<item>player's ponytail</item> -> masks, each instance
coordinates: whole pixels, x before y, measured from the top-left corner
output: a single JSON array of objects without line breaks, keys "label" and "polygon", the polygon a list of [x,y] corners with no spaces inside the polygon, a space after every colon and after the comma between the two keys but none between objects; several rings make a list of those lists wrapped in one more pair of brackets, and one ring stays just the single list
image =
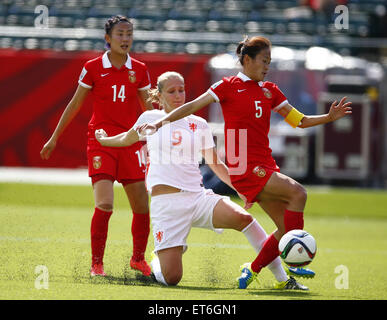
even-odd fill
[{"label": "player's ponytail", "polygon": [[148,97],[147,102],[156,103],[156,104],[160,104],[159,97],[158,95],[159,91],[157,88],[153,88],[148,90]]},{"label": "player's ponytail", "polygon": [[244,40],[240,42],[239,43],[236,50],[236,54],[240,57],[242,55],[242,51],[247,45],[249,40],[248,36],[245,36]]},{"label": "player's ponytail", "polygon": [[270,40],[264,37],[257,36],[250,39],[247,35],[242,42],[240,42],[237,47],[236,52],[236,53],[239,58],[239,62],[243,65],[244,57],[246,54],[253,59],[254,59],[256,55],[260,53],[260,51],[266,48],[270,48],[271,44]]}]

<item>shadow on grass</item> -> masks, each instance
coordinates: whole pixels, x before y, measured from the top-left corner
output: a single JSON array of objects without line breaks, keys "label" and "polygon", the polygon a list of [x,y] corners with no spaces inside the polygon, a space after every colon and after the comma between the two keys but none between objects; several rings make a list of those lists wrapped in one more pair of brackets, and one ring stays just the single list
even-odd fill
[{"label": "shadow on grass", "polygon": [[128,286],[148,286],[164,288],[167,290],[175,290],[179,291],[183,290],[194,291],[205,291],[229,293],[233,295],[236,300],[238,296],[247,294],[255,296],[259,299],[262,297],[275,299],[282,298],[291,300],[292,299],[304,299],[309,300],[318,298],[320,295],[314,292],[307,291],[289,290],[258,289],[252,290],[240,290],[234,287],[230,287],[224,286],[225,287],[213,286],[194,286],[186,285],[168,286],[168,287],[158,283],[150,277],[144,276],[136,272],[134,275],[118,276],[112,276],[88,278],[84,277],[85,282],[104,285],[108,284]]},{"label": "shadow on grass", "polygon": [[144,276],[138,272],[130,271],[123,275],[116,276],[114,275],[108,275],[104,277],[98,276],[92,277],[88,275],[80,275],[78,274],[72,278],[77,283],[81,283],[99,285],[111,285],[134,286],[148,286],[164,288],[167,290],[169,289],[180,290],[203,291],[233,291],[237,288],[224,286],[225,287],[213,286],[196,286],[182,285],[178,284],[177,286],[166,286],[159,283],[151,277]]},{"label": "shadow on grass", "polygon": [[78,278],[78,282],[107,285],[108,284],[116,285],[131,286],[148,286],[153,285],[157,286],[158,285],[151,277],[147,277],[140,274],[136,274],[134,275],[114,276],[110,275],[103,277],[98,276],[92,277],[91,276],[87,277]]},{"label": "shadow on grass", "polygon": [[258,289],[255,291],[249,291],[249,294],[254,295],[256,295],[258,299],[260,296],[273,297],[279,298],[280,297],[291,299],[293,298],[298,300],[301,299],[315,299],[319,297],[320,297],[320,295],[314,292],[309,291],[291,290],[287,290],[265,289]]},{"label": "shadow on grass", "polygon": [[227,287],[198,286],[176,285],[178,286],[166,286],[159,283],[150,277],[147,277],[137,273],[135,275],[125,276],[114,276],[96,277],[90,278],[84,277],[82,282],[86,282],[96,284],[101,284],[105,285],[108,284],[128,286],[148,286],[164,288],[168,290],[172,289],[175,290],[180,290],[203,291],[230,291],[235,290],[235,288]]},{"label": "shadow on grass", "polygon": [[195,285],[179,284],[176,286],[165,286],[157,282],[151,277],[147,277],[136,271],[125,269],[122,274],[114,275],[108,275],[104,277],[97,276],[93,277],[79,272],[74,272],[73,276],[73,280],[78,283],[84,283],[96,285],[109,285],[132,286],[143,286],[164,288],[166,290],[175,290],[178,295],[182,291],[188,291],[197,292],[201,291],[211,293],[222,292],[223,294],[232,295],[234,299],[244,299],[243,296],[249,295],[254,296],[258,300],[264,297],[266,299],[295,299],[299,300],[301,299],[310,300],[317,299],[321,296],[317,293],[309,291],[287,290],[277,290],[269,288],[261,288],[245,290],[241,290],[227,283],[222,282],[210,283],[213,285]]}]

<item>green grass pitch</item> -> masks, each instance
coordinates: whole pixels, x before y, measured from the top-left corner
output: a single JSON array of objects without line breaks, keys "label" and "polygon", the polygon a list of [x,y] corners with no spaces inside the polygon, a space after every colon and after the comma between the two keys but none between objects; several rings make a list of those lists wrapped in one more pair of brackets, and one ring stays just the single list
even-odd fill
[{"label": "green grass pitch", "polygon": [[[131,251],[131,212],[122,188],[117,186],[115,190],[115,210],[110,222],[108,239],[105,257],[105,270],[109,276],[105,278],[90,278],[90,223],[93,211],[93,199],[91,186],[54,186],[27,184],[8,184],[2,183],[0,189],[0,300],[27,299],[76,299],[217,300],[266,300],[270,299],[315,300],[356,300],[387,299],[387,199],[387,192],[355,189],[321,188],[308,188],[308,200],[305,212],[305,229],[316,238],[318,248],[316,256],[310,267],[316,272],[316,278],[300,281],[310,288],[309,292],[276,291],[271,289],[274,278],[268,270],[262,270],[259,283],[254,283],[246,290],[237,289],[235,280],[239,275],[239,264],[254,260],[255,254],[242,234],[228,229],[221,235],[206,230],[192,229],[188,239],[189,250],[184,254],[184,276],[177,287],[164,287],[146,280],[128,267]],[[263,226],[268,233],[274,231],[274,225],[258,206],[254,205],[249,211]],[[150,234],[146,257],[149,261],[153,245],[153,238]]]}]

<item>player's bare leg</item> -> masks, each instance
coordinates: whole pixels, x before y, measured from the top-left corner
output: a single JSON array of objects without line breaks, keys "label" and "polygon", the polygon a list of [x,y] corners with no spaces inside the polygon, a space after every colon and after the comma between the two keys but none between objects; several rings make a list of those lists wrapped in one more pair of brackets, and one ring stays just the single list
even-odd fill
[{"label": "player's bare leg", "polygon": [[93,184],[95,207],[95,209],[91,224],[91,238],[92,260],[92,264],[90,272],[91,276],[105,276],[103,265],[103,260],[106,243],[108,232],[108,223],[113,210],[114,195],[113,186],[113,181],[104,179],[98,181]]},{"label": "player's bare leg", "polygon": [[284,218],[284,214],[287,204],[287,202],[280,200],[272,199],[269,197],[264,197],[259,203],[260,207],[265,211],[273,221],[278,229],[273,232],[273,233],[276,238],[280,239],[285,232]]},{"label": "player's bare leg", "polygon": [[[276,259],[278,259],[278,243],[283,234],[292,229],[303,229],[303,213],[307,197],[305,189],[296,181],[280,173],[274,172],[263,189],[257,197],[260,205],[273,221],[277,228],[267,239],[263,245],[262,249],[255,260],[246,268],[246,272],[242,272],[240,279],[249,278],[247,270],[251,273],[252,277],[260,272],[262,268],[268,265]],[[308,289],[300,285],[301,290]],[[281,288],[287,288],[285,285]],[[244,289],[250,282],[246,286],[242,286]]]},{"label": "player's bare leg", "polygon": [[303,213],[307,197],[306,190],[296,181],[278,172],[274,172],[261,192],[258,194],[257,199],[261,206],[274,222],[277,228],[268,238],[264,244],[262,250],[256,259],[252,263],[251,267],[253,271],[259,273],[261,269],[278,257],[278,243],[282,236],[287,232],[294,229],[303,229],[304,224]]},{"label": "player's bare leg", "polygon": [[278,241],[284,233],[293,229],[303,229],[303,213],[307,198],[307,194],[303,186],[291,178],[280,173],[274,172],[263,189],[259,194],[257,198],[261,206],[265,206],[266,210],[263,208],[276,225],[278,229],[274,234],[274,235]]},{"label": "player's bare leg", "polygon": [[[215,228],[227,228],[234,229],[243,233],[258,255],[263,244],[267,238],[266,232],[254,218],[242,208],[238,205],[231,201],[226,199],[221,199],[214,208],[213,223]],[[286,273],[281,264],[280,258],[278,258],[269,265],[268,267],[275,277],[279,282],[287,280]]]},{"label": "player's bare leg", "polygon": [[126,193],[133,213],[132,227],[131,228],[133,240],[133,254],[130,261],[130,268],[141,271],[143,275],[150,276],[151,272],[151,269],[145,260],[145,253],[150,230],[149,223],[149,214],[148,195],[144,181],[136,182],[135,183],[127,184],[123,187]]},{"label": "player's bare leg", "polygon": [[[281,217],[283,217],[283,213],[286,207],[287,203],[285,202],[266,199],[259,202],[259,204],[266,213],[271,217],[273,221],[279,220],[277,226],[281,224]],[[306,278],[312,278],[315,276],[315,272],[309,269],[305,268],[301,268],[289,267],[287,265],[286,272],[289,276],[303,277]],[[272,234],[280,234],[285,231],[280,232],[278,229]],[[275,258],[278,259],[280,258]],[[278,281],[281,282],[283,281]]]},{"label": "player's bare leg", "polygon": [[226,199],[221,199],[223,200],[219,200],[214,209],[213,214],[213,224],[215,228],[221,228],[234,229],[238,231],[241,231],[253,221],[253,217],[237,204],[231,201]]},{"label": "player's bare leg", "polygon": [[182,277],[183,273],[182,254],[183,256],[183,246],[174,247],[160,250],[154,256],[151,262],[153,273],[156,281],[165,285],[177,285],[180,281]]}]

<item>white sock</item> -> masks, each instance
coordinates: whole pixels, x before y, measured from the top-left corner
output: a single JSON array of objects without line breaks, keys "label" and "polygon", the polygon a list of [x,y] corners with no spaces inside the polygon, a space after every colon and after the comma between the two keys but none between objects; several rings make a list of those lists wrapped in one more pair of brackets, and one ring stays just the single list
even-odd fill
[{"label": "white sock", "polygon": [[256,219],[253,219],[253,221],[241,231],[245,236],[257,254],[261,251],[262,246],[267,237],[267,235],[265,231],[257,221]]},{"label": "white sock", "polygon": [[286,281],[289,279],[282,265],[282,263],[280,257],[277,257],[267,266],[269,269],[273,274],[278,282],[281,282]]},{"label": "white sock", "polygon": [[[242,232],[245,236],[256,252],[258,254],[261,250],[263,244],[267,237],[267,235],[265,231],[259,223],[254,219],[251,223],[242,230]],[[274,276],[275,276],[276,280],[280,282],[285,281],[288,279],[287,275],[282,265],[281,261],[279,257],[274,260],[267,266]]]},{"label": "white sock", "polygon": [[156,280],[160,283],[165,285],[168,286],[163,276],[159,259],[156,254],[155,254],[150,264],[154,275],[155,275]]}]

